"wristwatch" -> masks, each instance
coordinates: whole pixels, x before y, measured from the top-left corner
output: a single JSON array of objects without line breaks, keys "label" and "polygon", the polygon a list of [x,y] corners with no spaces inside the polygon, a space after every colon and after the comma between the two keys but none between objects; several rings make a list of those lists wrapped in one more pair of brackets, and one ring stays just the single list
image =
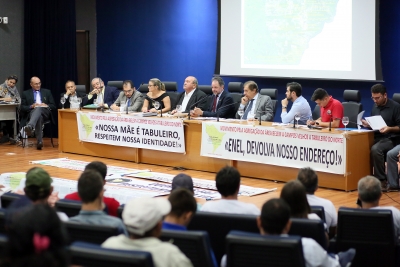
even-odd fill
[{"label": "wristwatch", "polygon": [[316,125],[319,125],[319,122],[315,122]]},{"label": "wristwatch", "polygon": [[286,106],[282,106],[283,109],[286,109],[288,107]]}]

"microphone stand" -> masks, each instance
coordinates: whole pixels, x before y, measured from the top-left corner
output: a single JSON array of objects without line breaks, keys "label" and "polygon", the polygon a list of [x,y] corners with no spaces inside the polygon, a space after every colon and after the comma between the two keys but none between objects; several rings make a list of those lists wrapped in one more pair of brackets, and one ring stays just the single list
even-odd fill
[{"label": "microphone stand", "polygon": [[293,125],[293,129],[297,128],[296,127],[296,121],[294,116],[293,122],[294,121]]},{"label": "microphone stand", "polygon": [[329,127],[329,131],[331,131],[331,128],[332,116],[330,116]]},{"label": "microphone stand", "polygon": [[[234,102],[232,103],[231,103],[221,107],[215,111],[217,115],[217,122],[219,122],[219,112],[220,110],[233,105],[237,104],[238,103]],[[239,103],[241,102],[237,102]]]},{"label": "microphone stand", "polygon": [[198,101],[193,104],[189,107],[188,120],[190,120],[191,107],[192,108],[193,107],[200,102],[205,99],[209,97],[211,95],[207,95],[209,96],[206,96],[202,98]]},{"label": "microphone stand", "polygon": [[126,101],[126,114],[128,114],[128,105],[129,99],[127,103]]}]

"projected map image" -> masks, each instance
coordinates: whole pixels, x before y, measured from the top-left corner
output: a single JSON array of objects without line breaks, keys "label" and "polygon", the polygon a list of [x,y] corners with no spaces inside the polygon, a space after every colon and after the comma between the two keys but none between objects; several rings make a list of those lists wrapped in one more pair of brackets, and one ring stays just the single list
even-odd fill
[{"label": "projected map image", "polygon": [[241,64],[243,68],[261,67],[266,68],[285,68],[315,70],[351,70],[351,23],[352,19],[351,6],[351,0],[242,0],[242,16],[241,20],[242,26]]}]

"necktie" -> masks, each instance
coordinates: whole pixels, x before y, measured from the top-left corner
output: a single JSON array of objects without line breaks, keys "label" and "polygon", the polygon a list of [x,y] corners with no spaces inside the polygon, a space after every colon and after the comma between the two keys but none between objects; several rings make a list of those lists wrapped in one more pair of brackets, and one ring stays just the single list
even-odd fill
[{"label": "necktie", "polygon": [[251,99],[243,116],[242,119],[246,120],[249,113],[251,111],[254,99]]},{"label": "necktie", "polygon": [[126,105],[126,109],[127,111],[130,105],[130,98],[128,98]]},{"label": "necktie", "polygon": [[215,95],[214,98],[213,105],[212,106],[212,110],[210,111],[215,112],[216,110],[217,102],[218,96],[219,95]]},{"label": "necktie", "polygon": [[34,101],[38,104],[41,104],[41,100],[40,93],[39,91],[36,91],[36,101]]}]

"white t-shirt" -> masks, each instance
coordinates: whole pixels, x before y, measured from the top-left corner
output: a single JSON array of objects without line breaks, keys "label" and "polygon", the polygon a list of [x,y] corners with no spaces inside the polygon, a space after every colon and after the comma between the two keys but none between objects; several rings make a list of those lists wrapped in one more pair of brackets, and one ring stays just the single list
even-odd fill
[{"label": "white t-shirt", "polygon": [[184,94],[184,98],[181,105],[181,111],[185,111],[187,107],[187,105],[191,97],[195,91],[196,90],[198,89],[195,89],[193,90],[189,93],[187,95],[186,91]]},{"label": "white t-shirt", "polygon": [[377,207],[370,208],[373,209],[391,210],[392,212],[393,219],[394,225],[395,235],[398,239],[400,236],[400,211],[396,208],[392,206],[381,206]]},{"label": "white t-shirt", "polygon": [[153,237],[148,237],[134,240],[129,238],[124,235],[109,237],[101,246],[105,248],[116,249],[132,250],[136,250],[150,252],[152,256],[155,267],[191,267],[193,266],[190,260],[180,251],[178,247],[168,242],[163,242],[157,238]]},{"label": "white t-shirt", "polygon": [[201,211],[209,212],[224,213],[244,214],[255,215],[260,215],[260,211],[254,204],[242,202],[237,200],[232,200],[223,199],[219,200],[206,202],[201,208]]},{"label": "white t-shirt", "polygon": [[324,207],[325,216],[325,220],[328,227],[333,227],[337,226],[337,212],[335,207],[331,201],[326,199],[315,196],[316,195],[307,194],[307,199],[310,206],[320,206]]}]

